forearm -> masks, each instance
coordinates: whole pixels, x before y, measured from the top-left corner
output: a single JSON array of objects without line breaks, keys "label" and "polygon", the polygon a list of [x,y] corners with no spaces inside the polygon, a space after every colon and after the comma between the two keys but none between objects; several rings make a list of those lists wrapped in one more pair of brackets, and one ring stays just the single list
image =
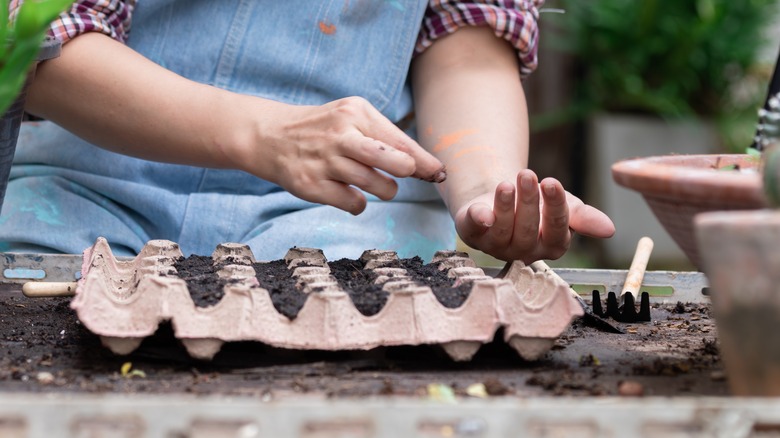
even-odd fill
[{"label": "forearm", "polygon": [[294,195],[309,201],[331,205],[357,215],[367,204],[361,189],[383,199],[391,199],[397,191],[396,182],[384,173],[399,177],[413,177],[438,182],[446,177],[440,163],[364,99],[356,97],[343,98],[321,105],[293,105],[227,91],[191,81],[165,69],[105,35],[90,33],[78,37],[65,45],[59,58],[41,64],[28,98],[28,111],[53,121],[94,144],[120,153],[152,160],[207,167],[238,169],[279,185]]},{"label": "forearm", "polygon": [[514,182],[519,170],[527,167],[529,130],[525,98],[520,80],[517,59],[513,49],[507,42],[495,37],[488,27],[471,27],[462,29],[439,40],[414,60],[412,73],[416,112],[420,143],[446,164],[449,178],[439,188],[449,209],[453,213],[477,196],[494,191],[500,181]]},{"label": "forearm", "polygon": [[154,160],[213,167],[234,167],[233,147],[241,135],[248,135],[248,123],[243,122],[241,107],[244,97],[185,79],[157,65],[125,46],[100,33],[89,33],[76,38],[64,46],[60,57],[41,64],[27,98],[27,111],[55,122],[79,136],[102,147],[121,153]]}]

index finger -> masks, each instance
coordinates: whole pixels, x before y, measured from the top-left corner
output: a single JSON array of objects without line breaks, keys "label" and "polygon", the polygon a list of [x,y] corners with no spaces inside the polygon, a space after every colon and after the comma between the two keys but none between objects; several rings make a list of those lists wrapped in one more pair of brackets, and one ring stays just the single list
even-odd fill
[{"label": "index finger", "polygon": [[442,183],[446,178],[446,169],[442,162],[426,150],[389,120],[382,115],[379,111],[372,107],[372,111],[369,111],[369,125],[363,134],[367,136],[383,142],[396,149],[408,154],[414,159],[415,165],[415,170],[412,176],[426,181],[436,183]]}]

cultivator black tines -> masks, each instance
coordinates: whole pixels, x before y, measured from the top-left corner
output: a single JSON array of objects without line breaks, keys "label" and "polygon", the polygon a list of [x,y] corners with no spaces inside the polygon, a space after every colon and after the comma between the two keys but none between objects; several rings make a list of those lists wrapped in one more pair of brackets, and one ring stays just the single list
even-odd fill
[{"label": "cultivator black tines", "polygon": [[[593,290],[593,313],[602,317],[609,317],[617,321],[629,323],[642,322],[649,322],[651,318],[650,314],[649,293],[645,292],[641,293],[639,313],[636,309],[634,293],[639,293],[643,280],[649,257],[654,245],[653,240],[645,236],[639,240],[631,265],[627,273],[624,284],[619,296],[613,292],[608,292],[606,313],[602,308],[599,291]],[[619,306],[618,300],[623,301]]]},{"label": "cultivator black tines", "polygon": [[628,323],[647,322],[651,322],[650,307],[650,298],[648,292],[642,292],[640,296],[640,303],[639,310],[637,313],[634,297],[632,293],[627,293],[623,294],[623,302],[622,306],[618,304],[618,299],[616,293],[612,292],[608,293],[606,304],[606,311],[603,310],[599,290],[593,290],[592,295],[592,301],[593,313],[604,318],[608,317],[620,322]]}]

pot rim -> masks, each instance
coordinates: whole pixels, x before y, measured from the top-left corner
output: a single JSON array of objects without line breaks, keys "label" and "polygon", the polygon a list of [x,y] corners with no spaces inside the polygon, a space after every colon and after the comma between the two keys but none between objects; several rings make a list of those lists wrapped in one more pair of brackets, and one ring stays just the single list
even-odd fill
[{"label": "pot rim", "polygon": [[727,202],[732,205],[755,208],[768,205],[763,190],[760,172],[751,173],[723,171],[716,170],[715,166],[719,164],[750,163],[753,168],[757,167],[756,158],[746,154],[675,154],[673,155],[653,156],[622,160],[612,165],[611,170],[614,181],[620,185],[638,192],[645,196],[673,199],[687,198],[692,202]]}]

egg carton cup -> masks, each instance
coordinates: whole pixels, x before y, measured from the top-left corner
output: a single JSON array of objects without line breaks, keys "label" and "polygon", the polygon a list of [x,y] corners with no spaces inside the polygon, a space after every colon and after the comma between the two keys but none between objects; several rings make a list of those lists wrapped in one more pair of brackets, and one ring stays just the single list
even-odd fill
[{"label": "egg carton cup", "polygon": [[101,338],[103,345],[120,356],[131,353],[164,322],[170,321],[175,335],[194,359],[211,360],[225,342],[254,341],[280,348],[302,350],[365,350],[389,346],[440,345],[455,361],[467,361],[502,328],[504,340],[525,360],[537,360],[547,352],[573,319],[582,315],[582,308],[569,294],[568,287],[545,273],[535,273],[530,268],[514,265],[506,280],[488,277],[464,252],[438,251],[433,260],[453,278],[453,286],[469,281],[472,285],[468,298],[458,308],[448,308],[440,303],[429,286],[416,284],[398,264],[396,254],[390,251],[366,250],[361,257],[366,269],[373,269],[377,276],[375,282],[390,294],[379,313],[367,317],[358,311],[348,294],[331,274],[323,251],[311,248],[293,248],[283,257],[299,288],[309,295],[295,318],[291,319],[277,311],[267,290],[259,285],[253,265],[256,261],[248,245],[230,243],[219,244],[212,255],[219,276],[230,280],[220,301],[211,307],[196,307],[184,279],[176,277],[175,262],[183,256],[177,243],[165,240],[150,240],[134,259],[117,260],[105,239],[99,238],[93,246],[83,252],[82,275],[71,304],[83,325]]}]

